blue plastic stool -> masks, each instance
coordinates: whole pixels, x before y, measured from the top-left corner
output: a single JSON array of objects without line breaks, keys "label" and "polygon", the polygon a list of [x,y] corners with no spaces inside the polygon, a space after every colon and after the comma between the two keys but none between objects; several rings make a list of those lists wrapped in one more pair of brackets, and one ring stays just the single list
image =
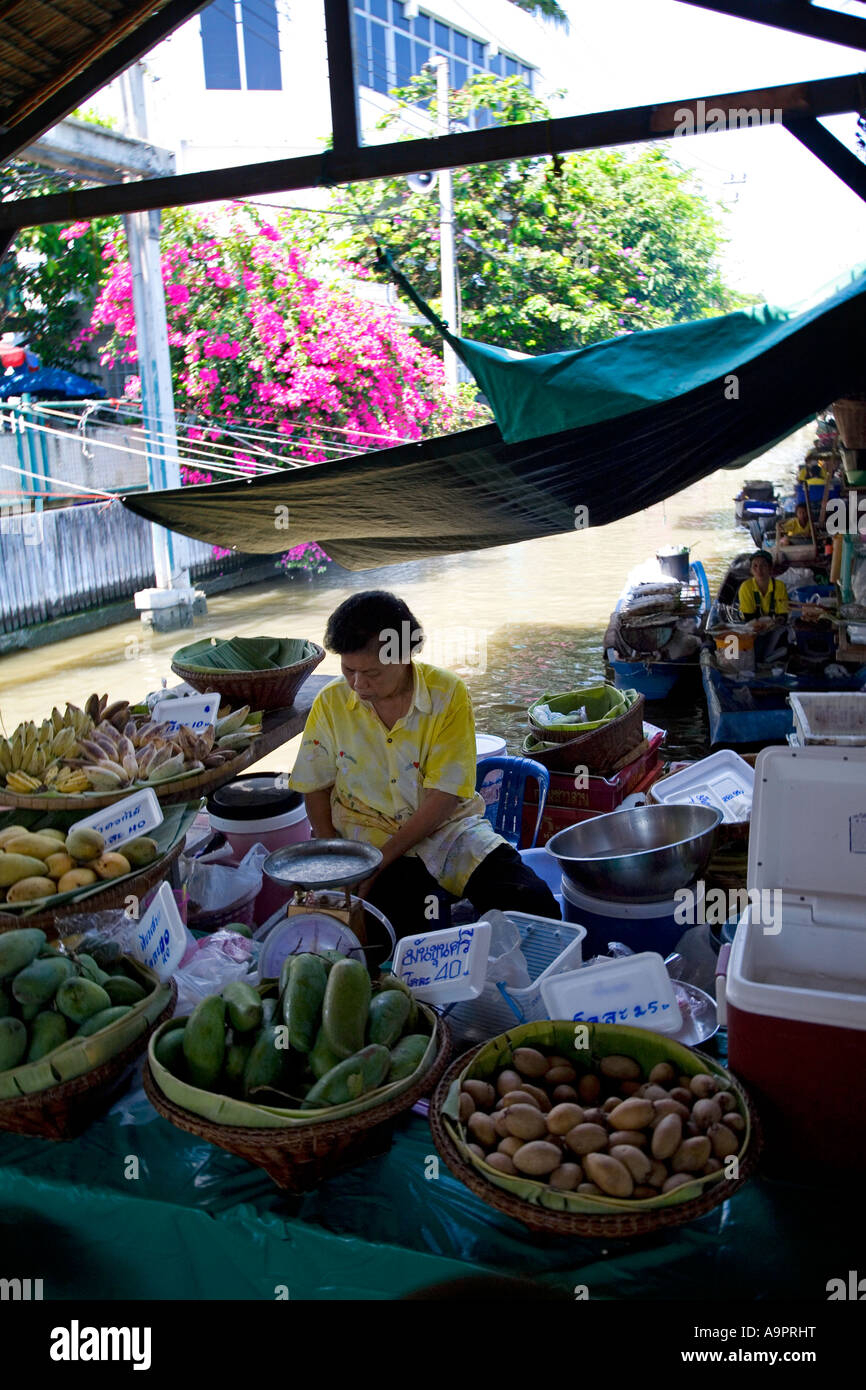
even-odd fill
[{"label": "blue plastic stool", "polygon": [[515,848],[520,847],[524,798],[527,778],[534,778],[538,784],[538,813],[529,848],[535,846],[550,783],[549,772],[543,765],[532,759],[521,757],[497,756],[479,760],[477,765],[476,790],[480,792],[489,773],[501,770],[502,776],[498,800],[486,806],[485,817],[497,832]]}]

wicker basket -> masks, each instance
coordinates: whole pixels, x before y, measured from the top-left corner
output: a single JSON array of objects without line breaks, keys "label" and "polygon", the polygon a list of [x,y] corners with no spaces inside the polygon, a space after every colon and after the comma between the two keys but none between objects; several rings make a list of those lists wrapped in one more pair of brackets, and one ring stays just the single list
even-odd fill
[{"label": "wicker basket", "polygon": [[[594,1214],[551,1210],[532,1204],[486,1180],[472,1164],[467,1162],[443,1121],[442,1110],[450,1088],[485,1043],[456,1060],[441,1079],[431,1100],[429,1118],[435,1144],[452,1173],[487,1204],[509,1216],[532,1232],[542,1232],[570,1239],[593,1237],[608,1239],[630,1238],[653,1233],[663,1228],[685,1224],[702,1216],[732,1196],[754,1172],[764,1143],[757,1113],[748,1096],[740,1089],[748,1108],[751,1131],[750,1143],[739,1164],[739,1176],[735,1179],[723,1179],[708,1187],[695,1199],[652,1210],[640,1208],[632,1212],[619,1210]],[[704,1059],[705,1054],[693,1049],[695,1057]]]},{"label": "wicker basket", "polygon": [[[642,693],[625,713],[594,730],[574,738],[554,728],[542,729],[540,725],[531,724],[532,732],[524,739],[523,752],[553,771],[572,771],[576,765],[585,766],[591,775],[608,775],[620,765],[625,755],[638,747],[643,740],[644,697]],[[552,748],[537,747],[539,741],[555,744]]]},{"label": "wicker basket", "polygon": [[326,653],[320,645],[310,642],[316,650],[312,656],[291,666],[272,670],[229,671],[225,670],[206,671],[191,668],[173,659],[171,669],[181,679],[202,693],[213,691],[232,704],[248,704],[256,710],[271,710],[291,707],[299,690],[313,670],[323,661]]},{"label": "wicker basket", "polygon": [[163,1010],[143,1032],[123,1050],[85,1074],[47,1089],[16,1099],[0,1099],[0,1130],[59,1141],[76,1138],[96,1119],[106,1112],[128,1085],[139,1058],[146,1050],[151,1034],[171,1016],[174,1010],[177,994],[176,984],[172,980],[169,998]]},{"label": "wicker basket", "polygon": [[855,397],[844,398],[833,402],[832,410],[842,442],[848,449],[860,449],[866,447],[866,393],[862,399]]},{"label": "wicker basket", "polygon": [[280,1189],[292,1195],[308,1191],[338,1172],[386,1151],[390,1145],[394,1120],[435,1087],[447,1066],[451,1049],[447,1023],[440,1017],[437,1021],[439,1045],[433,1062],[414,1084],[389,1101],[373,1108],[333,1122],[323,1121],[290,1129],[257,1129],[213,1123],[179,1106],[167,1098],[156,1083],[148,1061],[144,1062],[144,1091],[158,1112],[177,1127],[202,1138],[266,1171]]}]

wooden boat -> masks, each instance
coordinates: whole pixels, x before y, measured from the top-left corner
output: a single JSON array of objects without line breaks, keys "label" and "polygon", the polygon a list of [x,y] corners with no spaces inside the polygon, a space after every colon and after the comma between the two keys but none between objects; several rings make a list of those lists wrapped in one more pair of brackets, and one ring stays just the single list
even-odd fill
[{"label": "wooden boat", "polygon": [[637,689],[648,700],[661,700],[669,696],[677,685],[697,673],[703,629],[710,604],[709,584],[701,562],[690,564],[688,584],[680,584],[664,575],[657,562],[649,561],[631,574],[613,612],[604,640],[605,656],[618,689]]},{"label": "wooden boat", "polygon": [[[708,713],[711,744],[762,745],[785,742],[794,727],[788,696],[795,691],[835,691],[858,690],[866,679],[866,666],[850,670],[849,676],[836,679],[824,674],[825,668],[832,663],[835,653],[811,655],[807,643],[795,644],[786,658],[769,672],[737,672],[721,659],[712,634],[738,630],[730,620],[734,612],[740,583],[749,576],[750,554],[740,554],[730,565],[708,614],[706,628],[713,645],[707,642],[699,660]],[[745,653],[750,649],[744,627],[741,644]]]},{"label": "wooden boat", "polygon": [[739,494],[734,498],[736,524],[751,529],[754,525],[761,529],[769,529],[775,526],[778,510],[778,501],[775,486],[770,480],[745,480]]}]

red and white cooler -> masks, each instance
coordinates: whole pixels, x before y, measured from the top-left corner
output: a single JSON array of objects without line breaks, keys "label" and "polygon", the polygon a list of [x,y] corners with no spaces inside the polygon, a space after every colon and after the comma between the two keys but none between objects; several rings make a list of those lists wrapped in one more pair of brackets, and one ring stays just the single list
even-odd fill
[{"label": "red and white cooler", "polygon": [[726,994],[729,1066],[751,1091],[766,1129],[769,1149],[791,1160],[862,1170],[866,1125],[866,751],[833,747],[780,747],[763,750],[757,761],[748,861],[750,901],[736,931],[727,971]]}]

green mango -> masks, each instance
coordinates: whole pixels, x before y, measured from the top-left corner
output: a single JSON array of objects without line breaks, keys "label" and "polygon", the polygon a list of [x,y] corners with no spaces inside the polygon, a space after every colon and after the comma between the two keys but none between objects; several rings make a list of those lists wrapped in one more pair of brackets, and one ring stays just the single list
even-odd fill
[{"label": "green mango", "polygon": [[55,998],[56,1006],[68,1019],[77,1024],[82,1024],[95,1015],[111,1007],[111,1001],[105,989],[91,980],[79,977],[65,980],[57,990]]},{"label": "green mango", "polygon": [[39,1060],[54,1050],[68,1039],[69,1031],[66,1018],[57,1011],[49,1010],[38,1013],[34,1020],[30,1032],[30,1042],[26,1059],[28,1063]]},{"label": "green mango", "polygon": [[254,1093],[260,1088],[279,1088],[283,1076],[288,1049],[277,1046],[284,1033],[282,1025],[267,1024],[261,1029],[249,1054],[244,1070],[242,1087],[245,1098],[255,1101]]},{"label": "green mango", "polygon": [[16,974],[30,964],[46,944],[46,934],[39,929],[31,928],[13,930],[0,934],[0,980]]},{"label": "green mango", "polygon": [[320,1027],[313,1047],[308,1057],[309,1064],[315,1078],[319,1080],[340,1063],[342,1059],[332,1051],[327,1042],[323,1028]]},{"label": "green mango", "polygon": [[391,1048],[398,1040],[408,1020],[410,1009],[410,1001],[404,993],[394,990],[386,990],[378,993],[371,1001],[368,1018],[367,1041]]},{"label": "green mango", "polygon": [[131,1005],[120,1005],[106,1008],[91,1016],[78,1028],[76,1036],[91,1036],[101,1031],[131,1011]]},{"label": "green mango", "polygon": [[9,1016],[12,1012],[12,1004],[9,997],[3,989],[0,989],[0,1018]]},{"label": "green mango", "polygon": [[77,958],[81,971],[85,978],[92,980],[96,984],[104,986],[110,976],[99,966],[94,958],[88,954],[78,952]]},{"label": "green mango", "polygon": [[226,1087],[230,1094],[236,1094],[241,1092],[245,1072],[252,1048],[252,1041],[233,1041],[227,1048],[224,1067],[224,1078]]},{"label": "green mango", "polygon": [[43,1006],[49,1003],[54,997],[60,985],[67,979],[76,975],[76,966],[68,957],[57,956],[37,959],[17,974],[12,981],[12,993],[17,1002],[23,1005],[36,1004]]},{"label": "green mango", "polygon": [[371,994],[371,980],[365,965],[359,961],[347,958],[335,963],[328,976],[322,1009],[322,1023],[328,1044],[333,1051],[343,1058],[353,1057],[363,1047]]},{"label": "green mango", "polygon": [[409,988],[403,980],[388,971],[379,978],[380,991],[399,991],[406,995],[410,1002],[410,1007],[406,1025],[407,1031],[411,1033],[417,1028],[419,1017],[417,1001]]},{"label": "green mango", "polygon": [[194,1086],[208,1090],[213,1089],[220,1077],[223,1067],[226,1047],[225,1030],[226,1002],[220,995],[212,995],[199,1002],[189,1019],[183,1033],[183,1048],[191,1081]]},{"label": "green mango", "polygon": [[424,1056],[430,1041],[429,1036],[421,1034],[409,1034],[402,1038],[390,1051],[390,1068],[388,1076],[388,1083],[406,1078],[416,1071]]},{"label": "green mango", "polygon": [[231,981],[223,990],[223,997],[225,1001],[229,1020],[235,1032],[245,1033],[256,1030],[261,1026],[263,1017],[263,1007],[261,997],[251,985],[244,981]]},{"label": "green mango", "polygon": [[187,1066],[183,1046],[183,1028],[173,1028],[161,1036],[155,1045],[155,1054],[157,1061],[178,1079],[185,1080],[187,1075]]},{"label": "green mango", "polygon": [[309,1053],[315,1041],[319,1026],[329,975],[322,960],[314,954],[303,953],[289,958],[291,963],[286,983],[282,990],[283,1019],[289,1030],[289,1043],[291,1048],[303,1053]]},{"label": "green mango", "polygon": [[146,998],[148,993],[142,985],[124,975],[107,975],[105,979],[101,982],[113,1005],[134,1005]]},{"label": "green mango", "polygon": [[8,1016],[0,1019],[0,1072],[14,1068],[23,1060],[28,1046],[28,1030],[20,1019]]},{"label": "green mango", "polygon": [[308,1093],[303,1104],[303,1109],[321,1108],[343,1104],[356,1099],[380,1086],[387,1076],[392,1061],[388,1049],[373,1043],[353,1056],[342,1061],[318,1080]]}]

